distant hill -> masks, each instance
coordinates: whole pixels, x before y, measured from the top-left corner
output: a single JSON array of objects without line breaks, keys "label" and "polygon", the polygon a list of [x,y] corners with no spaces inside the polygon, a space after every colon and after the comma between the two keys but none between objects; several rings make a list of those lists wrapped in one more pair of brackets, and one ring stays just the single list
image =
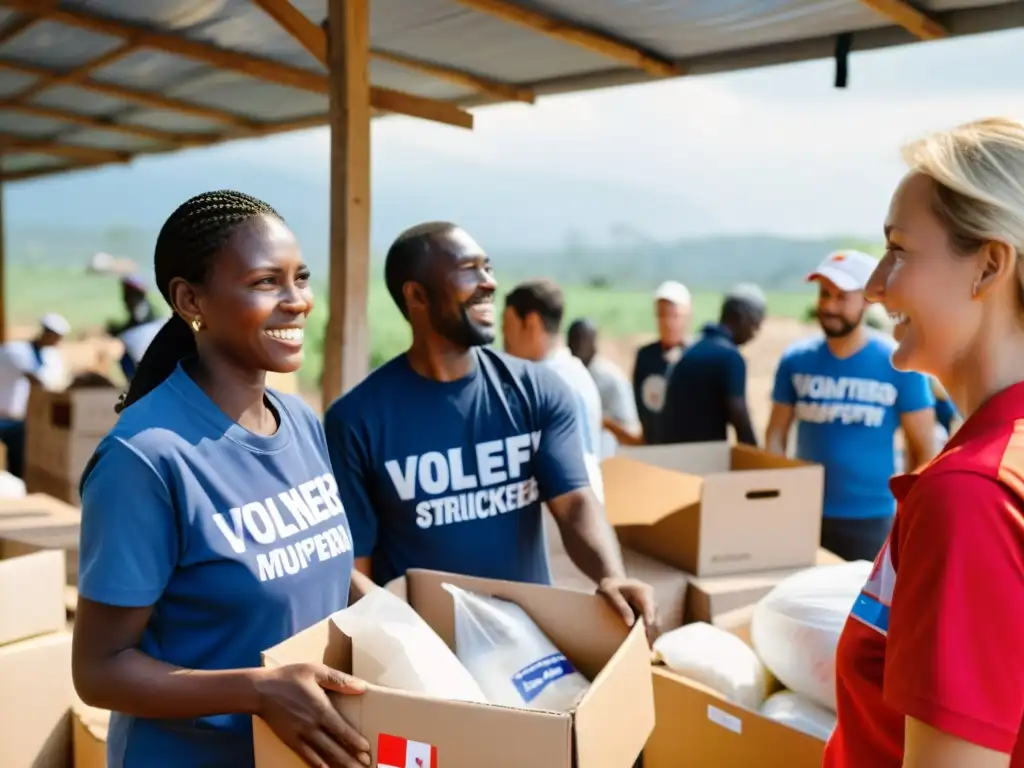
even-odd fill
[{"label": "distant hill", "polygon": [[[756,235],[669,239],[664,235],[667,221],[679,232],[726,228],[703,206],[698,185],[683,181],[672,194],[600,180],[555,176],[539,178],[520,171],[479,167],[466,158],[455,160],[430,153],[377,151],[373,159],[374,198],[372,235],[375,252],[382,253],[398,232],[417,222],[442,219],[460,222],[483,244],[504,277],[548,276],[567,283],[645,287],[672,276],[697,288],[722,289],[740,280],[756,281],[771,291],[797,287],[808,270],[829,250],[854,243],[842,237],[812,240]],[[309,262],[319,271],[325,266],[329,232],[328,168],[256,163],[230,146],[217,150],[194,150],[168,158],[143,159],[127,167],[114,167],[12,185],[4,190],[7,252],[12,261],[80,266],[97,250],[133,258],[149,268],[156,235],[167,215],[189,196],[209,189],[236,188],[266,199],[280,211],[298,235]]]}]

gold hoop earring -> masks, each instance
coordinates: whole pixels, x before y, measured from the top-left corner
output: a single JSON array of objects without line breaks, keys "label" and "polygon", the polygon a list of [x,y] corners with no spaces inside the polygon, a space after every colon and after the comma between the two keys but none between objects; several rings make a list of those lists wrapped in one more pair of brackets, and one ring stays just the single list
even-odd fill
[{"label": "gold hoop earring", "polygon": [[197,316],[192,320],[190,324],[192,329],[195,333],[199,333],[202,329],[203,325],[201,317]]}]

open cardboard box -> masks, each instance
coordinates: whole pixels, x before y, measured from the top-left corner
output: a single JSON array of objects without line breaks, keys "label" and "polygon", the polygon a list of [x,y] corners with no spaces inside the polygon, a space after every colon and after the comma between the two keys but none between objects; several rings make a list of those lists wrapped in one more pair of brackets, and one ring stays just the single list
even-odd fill
[{"label": "open cardboard box", "polygon": [[819,544],[823,491],[823,467],[772,454],[746,446],[730,446],[726,441],[654,446],[622,447],[616,455],[602,462],[606,512],[624,545],[695,575],[706,576],[813,566]]},{"label": "open cardboard box", "polygon": [[[657,724],[644,750],[643,768],[707,768],[713,766],[736,768],[818,768],[822,765],[825,742],[732,702],[712,689],[661,666],[652,669]],[[713,623],[751,645],[750,625],[754,606],[747,606],[719,615]],[[782,690],[783,686],[769,673],[768,694]]]},{"label": "open cardboard box", "polygon": [[[476,578],[425,570],[410,570],[402,583],[389,584],[389,590],[404,598],[453,650],[455,646],[453,598],[441,586],[444,582],[518,603],[588,680],[592,686],[573,712],[563,713],[440,700],[413,693],[373,686],[361,696],[334,697],[340,711],[370,742],[375,766],[380,736],[401,738],[435,747],[438,763],[446,768],[631,768],[655,724],[649,651],[642,621],[629,630],[602,597],[537,585]],[[262,653],[265,667],[302,662],[321,662],[343,671],[351,671],[351,642],[329,618]],[[300,768],[304,763],[276,738],[262,719],[253,718],[256,768]]]}]

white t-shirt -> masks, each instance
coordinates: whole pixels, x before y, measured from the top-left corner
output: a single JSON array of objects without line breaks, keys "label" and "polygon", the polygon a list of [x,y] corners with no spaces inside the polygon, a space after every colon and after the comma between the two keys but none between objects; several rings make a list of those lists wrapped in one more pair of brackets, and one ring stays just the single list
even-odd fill
[{"label": "white t-shirt", "polygon": [[560,347],[549,355],[543,362],[549,366],[564,380],[578,400],[580,425],[584,443],[584,456],[594,492],[603,503],[603,483],[600,468],[602,417],[601,397],[596,384],[586,366],[565,347]]},{"label": "white t-shirt", "polygon": [[[603,415],[634,432],[639,431],[640,427],[636,404],[631,383],[617,365],[603,357],[595,356],[591,361],[588,369],[597,386],[600,396]],[[601,429],[600,458],[607,458],[616,452],[617,442],[613,434],[607,430]]]},{"label": "white t-shirt", "polygon": [[119,337],[125,348],[126,352],[134,364],[138,365],[151,342],[169,318],[160,318],[155,320],[135,326],[123,332]]},{"label": "white t-shirt", "polygon": [[61,354],[56,347],[46,347],[40,350],[38,358],[30,341],[18,340],[0,344],[0,418],[19,420],[24,420],[31,384],[24,374],[33,373],[47,389],[58,389],[63,386],[66,374]]}]

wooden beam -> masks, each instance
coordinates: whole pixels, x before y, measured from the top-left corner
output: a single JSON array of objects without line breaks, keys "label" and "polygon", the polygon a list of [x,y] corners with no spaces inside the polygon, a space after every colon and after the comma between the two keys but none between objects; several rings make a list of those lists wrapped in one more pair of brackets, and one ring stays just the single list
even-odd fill
[{"label": "wooden beam", "polygon": [[[6,236],[4,224],[4,192],[2,179],[0,182],[0,342],[6,342],[7,338],[6,267],[7,262],[6,241]],[[2,161],[2,155],[0,155],[0,161]]]},{"label": "wooden beam", "polygon": [[[241,128],[257,124],[252,121],[227,111],[170,98],[158,94],[94,80],[87,78],[74,83],[75,87],[94,93],[135,103],[155,109],[173,111]],[[0,60],[0,69],[38,77],[48,77],[61,74],[59,71],[15,61]]]},{"label": "wooden beam", "polygon": [[[192,40],[180,35],[161,32],[115,19],[72,8],[59,7],[46,12],[45,20],[99,34],[128,39],[141,46],[158,50],[198,61],[219,69],[235,71],[248,76],[288,87],[324,94],[328,93],[328,79],[324,74],[245,53],[221,48]],[[463,127],[472,127],[471,114],[450,103],[402,93],[402,98],[395,98],[393,90],[390,94],[377,93],[378,89],[373,89],[372,95],[375,108]],[[37,10],[37,0],[2,0],[2,5],[30,14]]]},{"label": "wooden beam", "polygon": [[87,162],[93,161],[107,163],[127,162],[132,158],[129,153],[115,151],[80,145],[56,143],[48,140],[32,139],[10,134],[0,134],[0,151],[4,154],[27,153],[37,153]]},{"label": "wooden beam", "polygon": [[41,77],[34,83],[11,98],[11,102],[23,102],[28,101],[47,89],[59,86],[74,85],[86,79],[94,71],[123,58],[139,49],[138,44],[132,41],[128,41],[114,49],[82,65],[66,72],[55,72],[46,77]]},{"label": "wooden beam", "polygon": [[682,69],[674,63],[608,36],[518,5],[502,0],[455,0],[463,5],[475,10],[548,36],[554,39],[581,47],[593,53],[604,56],[645,71],[656,77],[671,77],[683,74]]},{"label": "wooden beam", "polygon": [[444,80],[493,98],[498,101],[516,101],[531,104],[535,103],[535,93],[532,88],[518,86],[497,81],[467,72],[446,67],[395,53],[379,50],[373,50],[370,55],[376,59],[388,62]]},{"label": "wooden beam", "polygon": [[19,103],[15,101],[0,101],[0,111],[11,110],[36,117],[69,123],[85,128],[108,131],[178,146],[196,146],[209,142],[209,137],[202,134],[176,134],[144,126],[114,122],[113,119],[99,118],[29,103]]},{"label": "wooden beam", "polygon": [[9,19],[0,31],[0,45],[4,44],[18,36],[43,19],[39,16],[31,15],[23,15]]},{"label": "wooden beam", "polygon": [[331,85],[330,98],[331,132],[330,254],[328,284],[329,307],[323,352],[322,397],[324,408],[364,378],[369,371],[370,345],[368,323],[368,304],[370,269],[370,130],[371,108],[369,75],[370,0],[329,0],[328,50]]},{"label": "wooden beam", "polygon": [[920,40],[933,40],[947,37],[949,33],[947,29],[925,13],[919,10],[904,0],[859,0],[862,4],[874,11],[887,18],[895,24],[904,28]]},{"label": "wooden beam", "polygon": [[323,29],[312,21],[288,0],[253,0],[254,4],[260,8],[301,45],[320,63],[327,65],[327,45],[326,36]]}]

